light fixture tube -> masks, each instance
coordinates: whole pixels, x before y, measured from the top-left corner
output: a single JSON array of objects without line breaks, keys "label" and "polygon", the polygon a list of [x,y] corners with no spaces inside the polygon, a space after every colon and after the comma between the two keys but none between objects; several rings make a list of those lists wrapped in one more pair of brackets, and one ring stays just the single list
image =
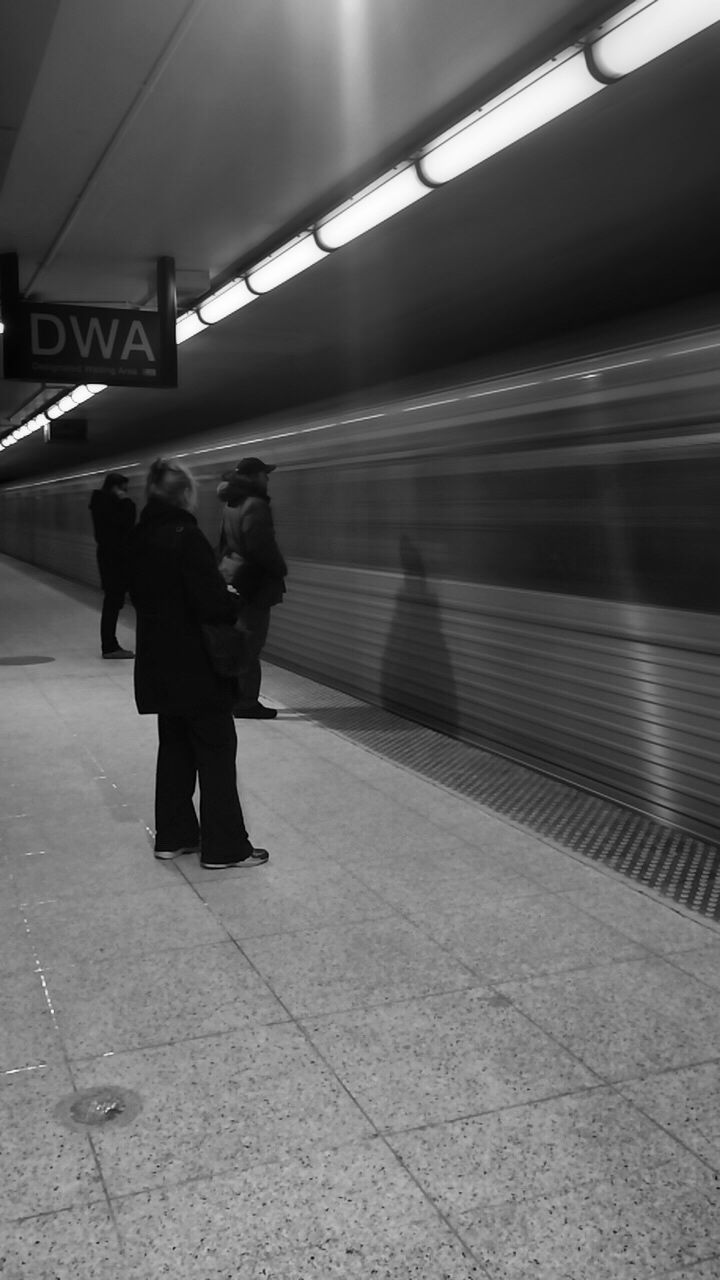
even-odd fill
[{"label": "light fixture tube", "polygon": [[256,295],[249,290],[244,279],[237,279],[232,281],[200,305],[197,309],[201,320],[208,324],[213,324],[218,322],[255,299]]},{"label": "light fixture tube", "polygon": [[441,136],[428,146],[418,162],[423,177],[433,184],[442,184],[495,154],[600,91],[604,86],[592,76],[581,51],[570,50],[547,63],[494,99],[450,132]]},{"label": "light fixture tube", "polygon": [[59,411],[59,416],[67,412],[71,411],[76,407],[76,403],[70,394],[67,394],[58,401],[56,406]]},{"label": "light fixture tube", "polygon": [[321,222],[316,229],[316,237],[322,248],[332,250],[340,247],[427,195],[430,189],[419,178],[414,166],[410,165],[385,175],[369,188],[363,190]]},{"label": "light fixture tube", "polygon": [[47,413],[49,419],[54,419],[62,416],[63,412],[59,402],[52,405],[48,408]]},{"label": "light fixture tube", "polygon": [[642,0],[628,6],[602,26],[591,44],[591,54],[599,72],[609,78],[622,77],[688,39],[720,20],[720,0]]},{"label": "light fixture tube", "polygon": [[181,317],[176,323],[176,344],[179,345],[207,328],[195,310],[191,310]]},{"label": "light fixture tube", "polygon": [[88,387],[87,385],[82,385],[73,389],[70,394],[70,398],[75,406],[80,405],[92,397],[93,393]]},{"label": "light fixture tube", "polygon": [[247,275],[248,283],[251,289],[261,293],[270,291],[326,257],[327,253],[316,241],[312,233],[305,233],[287,244],[267,259],[263,260]]}]

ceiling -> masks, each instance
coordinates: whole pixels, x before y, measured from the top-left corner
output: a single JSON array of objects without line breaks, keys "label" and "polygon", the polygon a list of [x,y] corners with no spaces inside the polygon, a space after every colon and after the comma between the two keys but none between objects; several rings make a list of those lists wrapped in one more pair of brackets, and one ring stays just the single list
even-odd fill
[{"label": "ceiling", "polygon": [[[621,6],[614,0],[218,0],[22,0],[0,0],[0,253],[18,253],[22,293],[44,301],[142,305],[153,299],[156,258],[175,258],[180,304],[188,304],[236,269],[256,260]],[[90,421],[87,444],[44,445],[39,433],[0,454],[0,482],[299,405],[418,375],[540,339],[703,296],[711,310],[720,294],[720,182],[713,122],[720,118],[720,23],[356,240],[285,285],[180,347],[178,390],[108,389],[77,412]],[[0,379],[0,431],[30,416],[40,385]]]}]

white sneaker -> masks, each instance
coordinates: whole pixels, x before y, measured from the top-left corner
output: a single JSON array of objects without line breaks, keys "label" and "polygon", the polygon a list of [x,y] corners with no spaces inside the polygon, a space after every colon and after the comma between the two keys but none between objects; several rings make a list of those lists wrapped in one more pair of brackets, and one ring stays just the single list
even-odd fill
[{"label": "white sneaker", "polygon": [[200,849],[198,845],[194,846],[183,847],[173,850],[155,850],[154,855],[156,859],[165,860],[169,860],[184,854],[200,854]]}]

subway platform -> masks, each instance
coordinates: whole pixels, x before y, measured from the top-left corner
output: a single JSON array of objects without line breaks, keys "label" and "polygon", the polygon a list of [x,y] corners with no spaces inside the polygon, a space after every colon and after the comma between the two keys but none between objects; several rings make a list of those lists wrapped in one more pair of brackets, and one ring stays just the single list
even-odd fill
[{"label": "subway platform", "polygon": [[[272,851],[268,867],[204,872],[193,855],[157,862],[151,848],[156,721],[134,711],[131,663],[99,659],[99,594],[0,556],[1,838],[0,953],[0,1275],[3,1280],[448,1280],[718,1280],[720,1273],[720,927],[715,920],[504,814],[422,766],[445,749],[445,739],[266,663],[263,696],[280,711],[274,722],[238,722],[240,791],[252,839]],[[132,627],[121,626],[120,641],[132,645]]]}]

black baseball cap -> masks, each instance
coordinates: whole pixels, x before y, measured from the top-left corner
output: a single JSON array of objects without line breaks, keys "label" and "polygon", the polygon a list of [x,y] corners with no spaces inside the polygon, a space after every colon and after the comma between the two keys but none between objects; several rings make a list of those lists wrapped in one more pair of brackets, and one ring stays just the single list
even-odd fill
[{"label": "black baseball cap", "polygon": [[262,472],[268,474],[276,469],[275,464],[268,464],[256,457],[248,457],[240,460],[236,465],[234,469],[234,474],[249,476]]}]

